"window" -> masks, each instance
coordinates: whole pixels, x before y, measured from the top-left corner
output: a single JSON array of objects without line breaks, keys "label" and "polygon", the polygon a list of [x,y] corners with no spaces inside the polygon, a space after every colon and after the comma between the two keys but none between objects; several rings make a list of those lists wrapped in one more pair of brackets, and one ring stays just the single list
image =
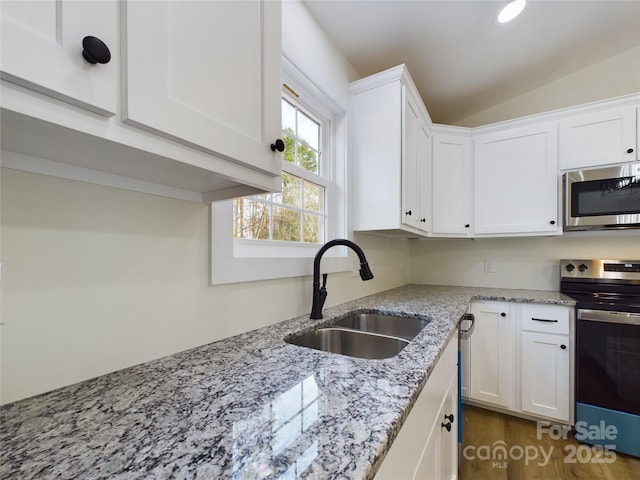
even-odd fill
[{"label": "window", "polygon": [[[347,238],[346,168],[348,95],[343,91],[337,91],[337,97],[343,100],[338,104],[285,57],[283,59],[283,79],[290,88],[282,91],[282,137],[285,143],[283,158],[282,192],[250,196],[211,204],[211,284],[221,284],[312,275],[313,259],[320,245],[331,238]],[[322,270],[329,273],[353,269],[346,248],[331,248],[323,258]]]},{"label": "window", "polygon": [[234,238],[256,240],[268,240],[322,244],[326,237],[326,211],[325,198],[331,180],[322,174],[330,174],[329,157],[325,166],[323,150],[326,144],[325,131],[330,131],[330,121],[312,112],[297,100],[287,95],[282,100],[282,136],[285,146],[283,157],[282,191],[278,193],[259,195],[234,200]]}]

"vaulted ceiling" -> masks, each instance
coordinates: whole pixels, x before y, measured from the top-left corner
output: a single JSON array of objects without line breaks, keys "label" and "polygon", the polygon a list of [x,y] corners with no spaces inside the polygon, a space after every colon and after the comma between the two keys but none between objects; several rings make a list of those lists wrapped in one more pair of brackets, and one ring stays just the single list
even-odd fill
[{"label": "vaulted ceiling", "polygon": [[[505,0],[303,0],[310,12],[362,77],[402,63],[407,65],[434,121],[441,123],[452,123],[484,109],[534,89],[619,53],[640,45],[640,0],[530,0],[522,14],[509,24],[497,25],[494,20]],[[623,76],[626,72],[611,72]]]}]

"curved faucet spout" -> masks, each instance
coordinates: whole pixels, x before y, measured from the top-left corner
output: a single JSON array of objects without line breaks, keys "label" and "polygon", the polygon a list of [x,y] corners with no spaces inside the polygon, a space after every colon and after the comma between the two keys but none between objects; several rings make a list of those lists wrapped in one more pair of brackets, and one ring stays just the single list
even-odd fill
[{"label": "curved faucet spout", "polygon": [[320,262],[322,257],[327,250],[334,246],[340,245],[349,247],[357,254],[360,262],[360,276],[363,281],[370,280],[374,277],[363,251],[358,245],[351,241],[346,239],[335,239],[324,244],[318,251],[314,259],[313,286],[313,299],[312,310],[310,316],[311,319],[322,319],[322,309],[327,296],[326,285],[326,280],[327,276],[323,274],[323,286],[320,285]]}]

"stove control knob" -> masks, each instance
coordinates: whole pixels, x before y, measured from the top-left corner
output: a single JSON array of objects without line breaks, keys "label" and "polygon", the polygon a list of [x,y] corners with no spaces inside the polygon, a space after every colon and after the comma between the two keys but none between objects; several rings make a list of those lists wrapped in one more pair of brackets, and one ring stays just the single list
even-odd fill
[{"label": "stove control knob", "polygon": [[580,272],[583,272],[587,270],[588,269],[587,265],[583,264],[580,264],[578,268]]},{"label": "stove control knob", "polygon": [[565,268],[568,272],[573,272],[571,271],[575,270],[575,266],[573,264],[569,263],[570,264],[567,264]]}]

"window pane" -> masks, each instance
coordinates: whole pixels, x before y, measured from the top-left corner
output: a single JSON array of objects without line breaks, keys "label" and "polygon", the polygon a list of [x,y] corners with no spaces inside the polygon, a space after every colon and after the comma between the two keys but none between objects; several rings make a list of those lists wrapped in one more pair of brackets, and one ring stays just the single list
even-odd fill
[{"label": "window pane", "polygon": [[318,153],[307,145],[303,143],[297,143],[297,161],[298,165],[311,172],[315,173],[319,173]]},{"label": "window pane", "polygon": [[315,212],[324,212],[324,187],[304,180],[304,209],[309,210]]},{"label": "window pane", "polygon": [[301,212],[283,207],[273,207],[273,240],[292,241],[297,242],[301,242]]},{"label": "window pane", "polygon": [[284,205],[300,208],[302,207],[302,179],[296,176],[283,172],[282,175],[282,192],[273,194],[273,199],[274,203],[280,203]]},{"label": "window pane", "polygon": [[288,129],[285,131],[283,131],[283,140],[285,144],[285,149],[283,152],[283,159],[291,163],[296,164],[296,143],[293,131]]},{"label": "window pane", "polygon": [[298,111],[298,138],[303,142],[316,151],[319,150],[319,145],[320,125],[315,121],[300,111]]},{"label": "window pane", "polygon": [[296,120],[295,122],[296,115],[296,111],[295,107],[288,102],[284,100],[282,102],[282,130],[284,131],[288,129],[295,133],[296,125]]},{"label": "window pane", "polygon": [[250,199],[238,199],[234,201],[234,238],[259,239],[269,239],[269,205],[261,202]]},{"label": "window pane", "polygon": [[317,215],[311,214],[304,214],[304,237],[303,241],[310,243],[324,243],[324,216]]}]

